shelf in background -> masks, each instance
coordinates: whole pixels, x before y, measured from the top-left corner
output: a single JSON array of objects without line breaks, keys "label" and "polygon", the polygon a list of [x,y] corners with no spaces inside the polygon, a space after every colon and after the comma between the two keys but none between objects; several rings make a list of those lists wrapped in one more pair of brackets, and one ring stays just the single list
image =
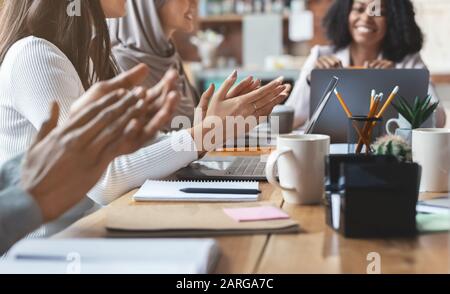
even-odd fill
[{"label": "shelf in background", "polygon": [[436,75],[432,75],[432,79],[433,83],[438,84],[450,84],[450,74],[434,74]]},{"label": "shelf in background", "polygon": [[[244,15],[234,14],[225,14],[223,15],[213,15],[199,18],[199,22],[202,24],[206,24],[235,23],[239,23],[243,21]],[[284,14],[283,19],[288,21],[289,17],[289,16]]]}]

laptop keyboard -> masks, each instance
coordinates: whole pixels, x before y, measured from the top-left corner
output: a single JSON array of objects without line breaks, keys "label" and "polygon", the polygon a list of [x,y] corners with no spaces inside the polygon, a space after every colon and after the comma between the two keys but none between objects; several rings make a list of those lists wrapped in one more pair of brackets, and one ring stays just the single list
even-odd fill
[{"label": "laptop keyboard", "polygon": [[232,164],[226,171],[226,175],[245,176],[265,176],[265,172],[266,162],[262,162],[260,157],[253,158],[238,158],[234,160]]}]

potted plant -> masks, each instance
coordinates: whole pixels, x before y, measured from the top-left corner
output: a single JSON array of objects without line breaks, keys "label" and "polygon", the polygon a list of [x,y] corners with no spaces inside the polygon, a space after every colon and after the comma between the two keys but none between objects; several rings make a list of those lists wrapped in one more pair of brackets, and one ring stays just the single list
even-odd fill
[{"label": "potted plant", "polygon": [[411,134],[413,129],[419,128],[427,121],[437,108],[440,102],[432,102],[432,96],[428,95],[425,99],[421,99],[417,96],[412,105],[401,96],[398,101],[392,104],[393,106],[400,115],[403,118],[409,123],[411,127],[407,129],[397,129],[396,135],[400,136],[406,140],[411,145]]}]

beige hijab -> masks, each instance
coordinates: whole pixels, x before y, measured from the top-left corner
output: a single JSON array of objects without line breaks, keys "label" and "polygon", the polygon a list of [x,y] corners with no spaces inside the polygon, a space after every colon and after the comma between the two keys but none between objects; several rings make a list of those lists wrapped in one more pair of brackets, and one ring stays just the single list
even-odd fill
[{"label": "beige hijab", "polygon": [[[198,95],[191,85],[184,71],[181,58],[177,52],[172,42],[165,37],[159,17],[158,10],[169,0],[127,0],[127,16],[119,19],[113,19],[108,21],[114,56],[121,70],[128,70],[140,63],[145,63],[151,68],[150,75],[144,83],[144,86],[151,87],[157,84],[168,70],[173,67],[178,70],[181,78],[179,88],[182,94],[182,98],[177,108],[175,116],[180,115],[188,116],[192,121],[194,112],[194,108],[198,100]],[[166,131],[170,129],[167,126]]]}]

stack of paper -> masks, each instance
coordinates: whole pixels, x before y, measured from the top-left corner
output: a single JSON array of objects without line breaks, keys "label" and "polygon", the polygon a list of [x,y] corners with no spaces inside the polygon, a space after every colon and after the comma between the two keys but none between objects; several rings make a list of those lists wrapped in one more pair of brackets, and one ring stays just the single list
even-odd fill
[{"label": "stack of paper", "polygon": [[113,240],[101,239],[79,240],[74,239],[70,240],[25,240],[14,247],[4,261],[0,262],[0,274],[206,274],[212,271],[219,257],[219,250],[215,241],[210,239],[196,240],[192,239],[150,240]]},{"label": "stack of paper", "polygon": [[424,201],[420,201],[417,205],[417,212],[425,213],[440,214],[450,214],[450,199],[449,197],[445,197],[443,198],[438,198]]}]

